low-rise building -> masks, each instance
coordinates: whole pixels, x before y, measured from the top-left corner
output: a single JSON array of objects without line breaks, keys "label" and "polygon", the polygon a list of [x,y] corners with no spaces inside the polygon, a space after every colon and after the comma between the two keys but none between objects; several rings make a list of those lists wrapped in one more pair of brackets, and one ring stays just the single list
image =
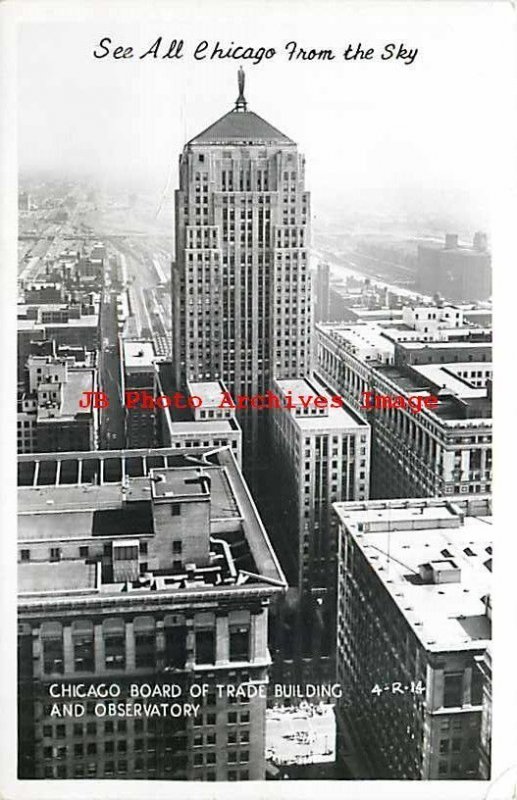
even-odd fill
[{"label": "low-rise building", "polygon": [[17,431],[18,453],[38,452],[36,453],[92,450],[98,446],[98,410],[92,407],[84,408],[79,403],[84,400],[84,393],[95,391],[97,384],[97,370],[86,360],[80,367],[73,356],[66,357],[48,356],[29,356],[27,363],[28,379],[28,389],[20,393],[18,400]]}]

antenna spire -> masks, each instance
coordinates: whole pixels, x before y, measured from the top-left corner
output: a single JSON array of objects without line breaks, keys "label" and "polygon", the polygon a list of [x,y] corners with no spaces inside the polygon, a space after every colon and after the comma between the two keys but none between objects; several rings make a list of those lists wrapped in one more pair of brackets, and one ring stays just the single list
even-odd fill
[{"label": "antenna spire", "polygon": [[247,102],[244,95],[245,75],[243,68],[240,65],[238,72],[238,83],[239,95],[236,102],[234,110],[237,111],[247,111]]}]

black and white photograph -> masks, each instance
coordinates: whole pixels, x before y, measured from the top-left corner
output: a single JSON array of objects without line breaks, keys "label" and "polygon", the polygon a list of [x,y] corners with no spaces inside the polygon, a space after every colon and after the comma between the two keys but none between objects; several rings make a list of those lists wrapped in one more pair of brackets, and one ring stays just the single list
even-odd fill
[{"label": "black and white photograph", "polygon": [[[8,462],[18,471],[13,496],[11,587],[16,622],[14,762],[21,797],[66,797],[77,786],[84,797],[192,797],[207,782],[205,797],[273,797],[290,786],[294,797],[313,797],[315,788],[360,797],[418,797],[486,798],[508,764],[493,752],[493,680],[500,656],[492,636],[503,637],[509,610],[495,564],[512,523],[493,517],[493,357],[493,288],[499,266],[496,182],[505,141],[505,32],[516,20],[505,2],[176,2],[165,3],[61,4],[16,3],[18,15],[11,27],[16,90],[13,180],[15,260],[10,271],[15,294],[6,312],[13,315],[12,422],[1,422],[17,445]],[[353,794],[373,782],[372,795]]]}]

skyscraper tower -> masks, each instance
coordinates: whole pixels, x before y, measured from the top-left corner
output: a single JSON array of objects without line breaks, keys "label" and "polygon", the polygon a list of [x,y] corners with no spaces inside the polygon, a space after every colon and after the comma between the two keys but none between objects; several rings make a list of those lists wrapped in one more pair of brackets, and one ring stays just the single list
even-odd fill
[{"label": "skyscraper tower", "polygon": [[[311,323],[309,261],[309,196],[304,187],[304,160],[293,141],[249,109],[244,94],[244,72],[239,69],[239,94],[234,108],[186,144],[179,162],[180,186],[175,196],[176,256],[172,271],[173,361],[175,383],[180,388],[188,380],[223,380],[233,394],[253,395],[271,388],[273,378],[288,378],[306,375],[310,368],[310,331]],[[257,436],[257,413],[249,413],[242,422],[246,439],[251,443]]]}]

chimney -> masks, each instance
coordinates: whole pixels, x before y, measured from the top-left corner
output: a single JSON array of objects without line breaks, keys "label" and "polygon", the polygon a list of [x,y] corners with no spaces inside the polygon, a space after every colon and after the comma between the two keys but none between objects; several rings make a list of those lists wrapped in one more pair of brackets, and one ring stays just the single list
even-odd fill
[{"label": "chimney", "polygon": [[487,243],[487,236],[484,232],[478,231],[474,234],[473,243],[473,248],[480,252],[486,252],[488,244]]},{"label": "chimney", "polygon": [[449,233],[445,235],[445,248],[448,249],[452,249],[458,247],[458,235],[456,234],[451,234]]}]

